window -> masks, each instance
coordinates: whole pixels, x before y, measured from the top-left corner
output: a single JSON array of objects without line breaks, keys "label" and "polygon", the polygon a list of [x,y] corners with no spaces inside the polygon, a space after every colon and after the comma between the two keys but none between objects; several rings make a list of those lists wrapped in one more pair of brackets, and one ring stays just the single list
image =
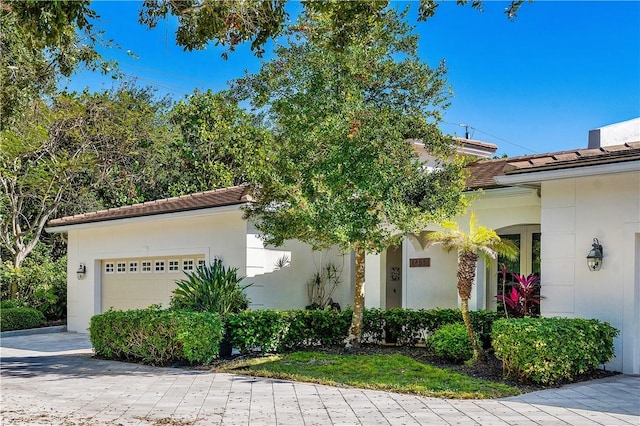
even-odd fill
[{"label": "window", "polygon": [[126,262],[119,262],[117,263],[116,272],[119,273],[126,273]]},{"label": "window", "polygon": [[104,265],[104,272],[107,274],[113,274],[114,272],[114,263],[112,262],[106,262]]},{"label": "window", "polygon": [[177,260],[169,260],[168,263],[168,271],[171,272],[178,272],[179,270],[179,261]]},{"label": "window", "polygon": [[193,271],[194,269],[194,260],[192,259],[184,259],[182,262],[183,268],[182,266],[183,271]]},{"label": "window", "polygon": [[129,273],[137,273],[138,271],[138,262],[136,261],[130,261],[129,264]]},{"label": "window", "polygon": [[141,272],[146,273],[150,273],[152,270],[152,262],[150,261],[142,261],[141,266]]},{"label": "window", "polygon": [[197,262],[198,267],[200,267],[205,266],[206,262],[205,264],[205,259],[201,258],[202,259],[198,259]]},{"label": "window", "polygon": [[166,271],[165,270],[165,261],[163,260],[156,260],[155,263],[155,272],[157,273]]}]

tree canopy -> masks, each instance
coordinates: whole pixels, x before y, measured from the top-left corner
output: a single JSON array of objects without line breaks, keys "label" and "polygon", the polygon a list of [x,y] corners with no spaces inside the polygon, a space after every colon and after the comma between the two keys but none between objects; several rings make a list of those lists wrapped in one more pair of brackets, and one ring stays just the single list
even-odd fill
[{"label": "tree canopy", "polygon": [[[279,245],[289,238],[304,241],[319,249],[335,245],[356,252],[356,296],[351,336],[355,344],[360,338],[364,300],[364,254],[379,252],[400,238],[403,233],[422,230],[428,222],[451,216],[458,211],[463,184],[458,163],[442,161],[431,173],[420,161],[412,144],[419,140],[433,156],[443,160],[452,154],[450,141],[439,132],[437,122],[449,98],[444,64],[432,69],[417,58],[417,39],[396,9],[383,11],[379,17],[358,21],[347,39],[335,25],[332,11],[309,11],[287,32],[288,43],[276,49],[276,58],[264,64],[259,72],[236,81],[234,89],[239,99],[249,99],[256,112],[261,113],[274,139],[269,157],[271,166],[262,169],[252,187],[254,201],[246,208],[246,217],[254,221],[268,243]],[[423,202],[435,187],[444,198],[427,206]]]},{"label": "tree canopy", "polygon": [[[237,45],[250,41],[251,50],[260,56],[264,53],[264,45],[270,40],[274,40],[283,33],[288,15],[285,8],[287,0],[236,1],[197,0],[145,0],[140,12],[140,22],[154,28],[160,20],[172,16],[178,17],[178,27],[176,31],[176,43],[186,50],[203,49],[210,42],[227,47],[228,51],[233,51]],[[341,37],[349,34],[353,28],[358,26],[360,20],[377,19],[389,5],[389,0],[366,0],[352,1],[330,0],[302,0],[304,13],[331,12],[334,28],[340,29]],[[433,16],[439,4],[438,0],[419,0],[418,20],[423,21]],[[514,19],[525,0],[512,0],[504,10],[509,19]],[[458,5],[470,5],[479,11],[483,10],[483,0],[455,0]]]}]

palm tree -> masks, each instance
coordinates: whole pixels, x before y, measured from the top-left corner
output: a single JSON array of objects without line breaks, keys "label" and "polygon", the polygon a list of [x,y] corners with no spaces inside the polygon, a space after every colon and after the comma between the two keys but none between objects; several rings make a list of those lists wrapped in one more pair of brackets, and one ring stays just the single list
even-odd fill
[{"label": "palm tree", "polygon": [[442,245],[444,250],[448,252],[456,250],[459,256],[457,274],[458,281],[457,286],[459,296],[461,300],[461,309],[468,336],[474,351],[474,362],[480,359],[481,353],[474,335],[469,314],[468,305],[475,276],[478,258],[483,258],[489,262],[495,259],[499,254],[509,259],[515,259],[518,253],[518,248],[511,240],[501,240],[495,231],[478,225],[475,213],[471,213],[469,233],[465,233],[454,221],[444,221],[441,225],[444,230],[430,233],[426,235],[425,239],[428,245]]}]

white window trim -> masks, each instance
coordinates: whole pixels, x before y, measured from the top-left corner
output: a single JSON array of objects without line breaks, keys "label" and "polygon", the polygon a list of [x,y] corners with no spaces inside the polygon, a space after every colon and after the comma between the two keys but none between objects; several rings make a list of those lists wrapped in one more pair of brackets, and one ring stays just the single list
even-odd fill
[{"label": "white window trim", "polygon": [[[114,274],[115,272],[115,262],[105,262],[104,265],[104,273],[107,274]],[[111,270],[109,272],[109,266]]]},{"label": "white window trim", "polygon": [[[180,263],[179,259],[169,259],[167,262],[167,272],[172,273],[176,273],[181,271],[180,267]],[[170,264],[175,261],[175,265]],[[176,269],[171,269],[172,267]]]},{"label": "white window trim", "polygon": [[[128,273],[134,274],[140,272],[140,268],[139,261],[128,261],[127,264],[127,269]],[[131,266],[134,265],[135,265],[135,270],[132,271]]]},{"label": "white window trim", "polygon": [[[153,271],[153,261],[149,260],[142,260],[141,263],[140,272],[143,273],[152,273]],[[149,264],[149,270],[144,270],[144,264],[148,262]]]},{"label": "white window trim", "polygon": [[[166,273],[167,269],[167,264],[165,260],[161,259],[157,260],[156,259],[153,263],[153,272],[156,273]],[[158,270],[158,265],[161,264],[162,264],[162,270]]]},{"label": "white window trim", "polygon": [[[182,259],[182,261],[181,266],[182,266],[181,270],[189,272],[195,270],[196,266],[196,263],[194,259],[190,258],[188,259]],[[185,263],[187,262],[191,262],[190,267],[190,269],[186,269],[185,267]]]}]

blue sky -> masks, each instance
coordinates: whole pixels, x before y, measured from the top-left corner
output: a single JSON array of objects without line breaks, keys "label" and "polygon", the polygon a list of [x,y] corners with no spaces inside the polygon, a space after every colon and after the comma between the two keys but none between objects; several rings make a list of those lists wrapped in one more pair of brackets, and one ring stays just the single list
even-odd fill
[{"label": "blue sky", "polygon": [[[483,14],[468,7],[456,6],[454,0],[440,3],[436,16],[424,23],[415,21],[415,2],[410,19],[420,37],[420,57],[432,66],[445,58],[449,69],[448,80],[455,94],[440,126],[445,133],[463,136],[465,129],[458,124],[469,124],[472,138],[498,144],[498,154],[523,155],[587,147],[588,130],[640,116],[640,1],[538,1],[524,4],[515,21],[509,21],[502,12],[508,3],[500,1],[485,1]],[[121,47],[103,52],[105,56],[118,60],[122,71],[140,84],[157,87],[159,94],[168,94],[178,100],[196,89],[226,89],[227,82],[242,75],[244,71],[255,72],[260,68],[260,60],[252,55],[247,46],[242,46],[225,61],[220,56],[222,49],[212,45],[204,51],[185,52],[174,44],[175,22],[163,22],[153,31],[137,23],[138,2],[118,1],[98,1],[91,4],[101,17],[98,26]],[[90,90],[111,89],[114,80],[83,72],[62,83],[71,89],[79,90],[87,86]],[[126,54],[126,50],[135,52],[137,60]],[[393,6],[403,7],[406,3],[395,2]]]}]

